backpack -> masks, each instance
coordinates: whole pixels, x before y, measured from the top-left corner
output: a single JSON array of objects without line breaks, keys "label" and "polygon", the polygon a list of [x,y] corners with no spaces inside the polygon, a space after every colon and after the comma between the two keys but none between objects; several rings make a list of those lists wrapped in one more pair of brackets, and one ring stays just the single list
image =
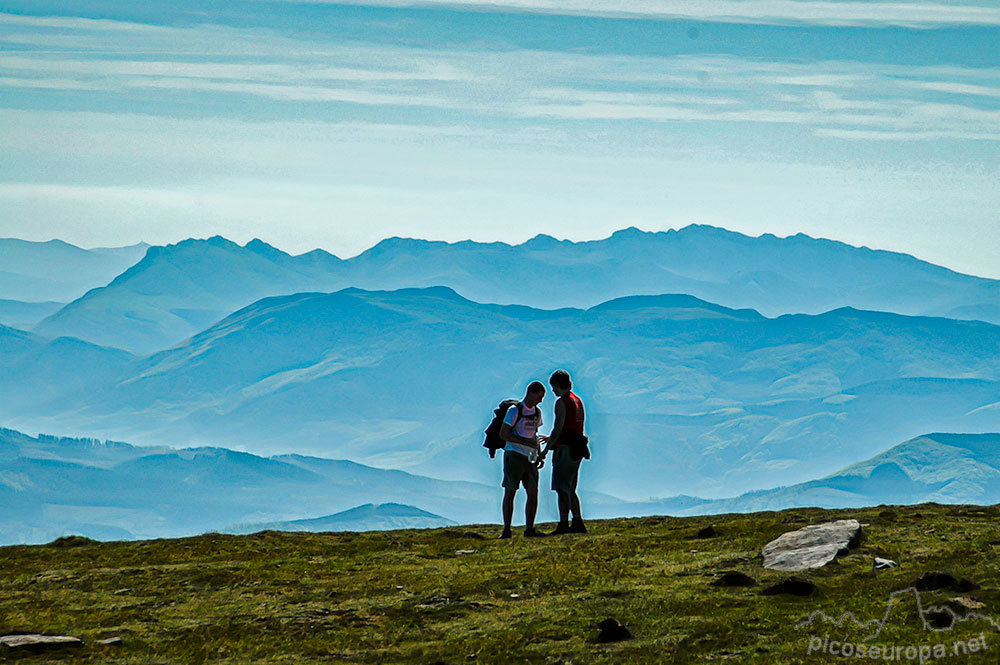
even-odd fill
[{"label": "backpack", "polygon": [[501,402],[498,407],[494,410],[494,416],[490,423],[484,432],[486,436],[483,446],[488,449],[491,459],[495,457],[497,450],[505,448],[506,442],[499,437],[500,430],[507,412],[511,406],[517,406],[517,414],[513,427],[523,418],[522,412],[521,401],[514,399],[508,399]]}]

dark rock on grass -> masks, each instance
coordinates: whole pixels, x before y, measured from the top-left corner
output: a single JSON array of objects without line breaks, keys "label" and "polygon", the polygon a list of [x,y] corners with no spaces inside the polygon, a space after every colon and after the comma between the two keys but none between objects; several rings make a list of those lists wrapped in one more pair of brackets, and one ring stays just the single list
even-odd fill
[{"label": "dark rock on grass", "polygon": [[952,587],[953,591],[963,592],[974,591],[980,589],[980,585],[972,581],[965,578],[959,580],[958,584]]},{"label": "dark rock on grass", "polygon": [[798,577],[791,577],[776,584],[766,588],[760,592],[764,595],[773,595],[786,594],[804,597],[812,595],[817,589],[814,583],[804,578]]},{"label": "dark rock on grass", "polygon": [[955,618],[953,614],[946,611],[935,610],[924,614],[924,618],[929,625],[936,629],[947,629],[952,627]]},{"label": "dark rock on grass", "polygon": [[976,590],[980,588],[976,583],[964,578],[960,579],[948,572],[934,571],[930,571],[924,573],[911,584],[919,591],[930,591],[944,589],[955,591],[964,592]]},{"label": "dark rock on grass", "polygon": [[78,547],[98,544],[100,542],[83,536],[75,535],[71,535],[58,538],[51,542],[48,546],[64,548]]},{"label": "dark rock on grass", "polygon": [[920,591],[929,591],[950,588],[959,582],[951,573],[945,572],[932,571],[924,573],[914,581],[912,585]]},{"label": "dark rock on grass", "polygon": [[600,622],[598,625],[600,632],[597,638],[597,643],[609,643],[627,640],[632,638],[631,632],[616,620],[611,617]]},{"label": "dark rock on grass", "polygon": [[701,529],[695,534],[687,538],[690,539],[705,539],[717,537],[721,535],[721,533],[714,524]]},{"label": "dark rock on grass", "polygon": [[448,538],[465,539],[486,540],[487,537],[479,533],[472,531],[465,531],[450,529],[446,529],[441,532],[441,535]]},{"label": "dark rock on grass", "polygon": [[881,511],[878,515],[879,518],[886,521],[894,521],[899,518],[899,514],[893,510],[890,509]]},{"label": "dark rock on grass", "polygon": [[749,586],[753,586],[757,585],[757,581],[753,578],[739,571],[724,571],[719,573],[717,579],[710,584],[713,586],[728,587]]},{"label": "dark rock on grass", "polygon": [[14,650],[32,652],[82,646],[82,642],[79,638],[70,636],[56,636],[36,634],[20,634],[0,637],[0,645],[8,651]]}]

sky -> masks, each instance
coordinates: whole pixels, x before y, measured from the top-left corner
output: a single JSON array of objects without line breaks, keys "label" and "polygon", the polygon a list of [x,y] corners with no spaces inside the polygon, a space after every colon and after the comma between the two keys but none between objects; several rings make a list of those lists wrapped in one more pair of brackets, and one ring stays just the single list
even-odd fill
[{"label": "sky", "polygon": [[0,11],[0,236],[39,240],[58,238],[86,247],[170,242],[219,234],[243,243],[257,236],[293,254],[320,247],[347,258],[390,236],[520,242],[540,233],[577,240],[599,238],[630,225],[655,232],[702,222],[753,235],[800,233],[907,253],[964,272],[1000,279],[1000,6],[993,0],[861,1],[765,0],[516,0],[324,2],[147,0],[143,2],[7,0]]}]

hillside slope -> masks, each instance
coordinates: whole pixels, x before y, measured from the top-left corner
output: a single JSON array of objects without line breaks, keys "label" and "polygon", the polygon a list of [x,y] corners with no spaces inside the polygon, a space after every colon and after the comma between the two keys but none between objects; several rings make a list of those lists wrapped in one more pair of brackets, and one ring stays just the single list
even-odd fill
[{"label": "hillside slope", "polygon": [[59,240],[44,242],[34,242],[10,238],[0,238],[0,299],[37,303],[45,301],[67,302],[82,296],[90,289],[105,285],[129,267],[141,259],[149,246],[143,243],[127,247],[84,249]]},{"label": "hillside slope", "polygon": [[889,504],[908,504],[932,501],[937,503],[990,505],[1000,502],[1000,434],[971,434],[937,433],[923,436],[901,443],[867,460],[859,462],[826,477],[786,487],[753,492],[734,498],[703,502],[689,508],[673,508],[672,514],[701,514],[723,512],[749,512],[810,506],[828,508],[838,508]]},{"label": "hillside slope", "polygon": [[[942,661],[994,665],[1000,646],[1000,507],[922,506],[826,511],[816,509],[693,518],[649,518],[592,522],[589,535],[497,541],[494,526],[355,534],[263,533],[250,536],[207,535],[189,539],[3,548],[4,574],[0,579],[0,634],[17,631],[77,635],[87,642],[82,648],[58,653],[58,662],[295,663],[575,663],[616,664],[733,662],[748,665],[845,662],[820,650],[824,640],[888,649],[986,642],[976,650]],[[767,595],[763,590],[791,576],[764,570],[757,555],[766,543],[788,530],[840,518],[854,518],[865,524],[862,545],[823,569],[795,574],[818,587],[811,596]],[[913,581],[930,571],[949,571],[978,585],[971,590],[916,591]],[[632,639],[599,644],[597,624],[610,617],[623,623]],[[756,586],[712,586],[722,572],[734,570],[754,578]],[[830,624],[849,611],[860,621],[884,622],[874,640],[872,625]],[[899,562],[897,569],[872,570],[876,555]],[[963,618],[950,630],[934,629],[951,616]],[[96,640],[119,636],[119,647],[101,646]],[[710,523],[718,536],[693,538]]]},{"label": "hillside slope", "polygon": [[[989,406],[1000,402],[1000,327],[988,324],[842,309],[816,316],[792,315],[769,319],[751,310],[734,310],[683,295],[624,297],[587,310],[547,310],[479,304],[439,287],[385,292],[304,293],[260,300],[172,349],[136,361],[124,375],[46,403],[0,406],[0,416],[20,430],[73,433],[149,444],[222,446],[267,454],[294,452],[345,459],[442,478],[495,482],[496,472],[479,445],[494,405],[561,366],[570,370],[586,403],[596,457],[586,468],[590,488],[632,500],[681,494],[718,497],[816,479],[928,431],[1000,432],[1000,411]],[[551,423],[551,394],[542,406]]]}]

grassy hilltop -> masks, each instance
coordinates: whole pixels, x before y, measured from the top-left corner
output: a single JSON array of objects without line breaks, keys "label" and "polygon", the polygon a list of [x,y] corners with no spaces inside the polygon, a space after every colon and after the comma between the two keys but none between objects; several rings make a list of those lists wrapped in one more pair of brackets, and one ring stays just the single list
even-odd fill
[{"label": "grassy hilltop", "polygon": [[[891,592],[904,589],[925,571],[944,570],[979,584],[979,590],[921,592],[924,611],[934,604],[964,617],[971,610],[992,618],[1000,627],[1000,507],[925,505],[844,510],[795,509],[779,512],[679,518],[657,517],[592,522],[590,535],[537,539],[495,540],[496,526],[361,533],[261,533],[247,536],[207,535],[186,539],[7,547],[0,550],[0,633],[29,632],[75,635],[86,640],[82,649],[24,655],[0,652],[0,661],[98,663],[531,663],[681,663],[715,661],[738,663],[886,662],[807,653],[811,637],[880,645],[947,645],[985,634],[986,651],[925,662],[1000,663],[1000,632],[986,619],[970,619],[938,633],[924,629],[913,596],[899,596],[878,639],[863,642],[869,631],[845,622],[842,628],[819,621],[807,629],[795,626],[817,609],[837,618],[848,610],[864,621],[885,616]],[[771,538],[805,525],[849,516],[863,522],[866,536],[860,547],[823,569],[798,575],[814,582],[819,590],[810,597],[761,594],[763,589],[791,575],[763,570],[757,553]],[[610,617],[620,621],[635,635],[630,641],[598,644],[596,623]],[[756,579],[757,587],[712,586],[719,571],[738,570]],[[875,555],[899,561],[900,568],[874,571]],[[122,646],[97,646],[96,639],[121,636]],[[697,531],[714,524],[719,536],[695,539]]]}]

